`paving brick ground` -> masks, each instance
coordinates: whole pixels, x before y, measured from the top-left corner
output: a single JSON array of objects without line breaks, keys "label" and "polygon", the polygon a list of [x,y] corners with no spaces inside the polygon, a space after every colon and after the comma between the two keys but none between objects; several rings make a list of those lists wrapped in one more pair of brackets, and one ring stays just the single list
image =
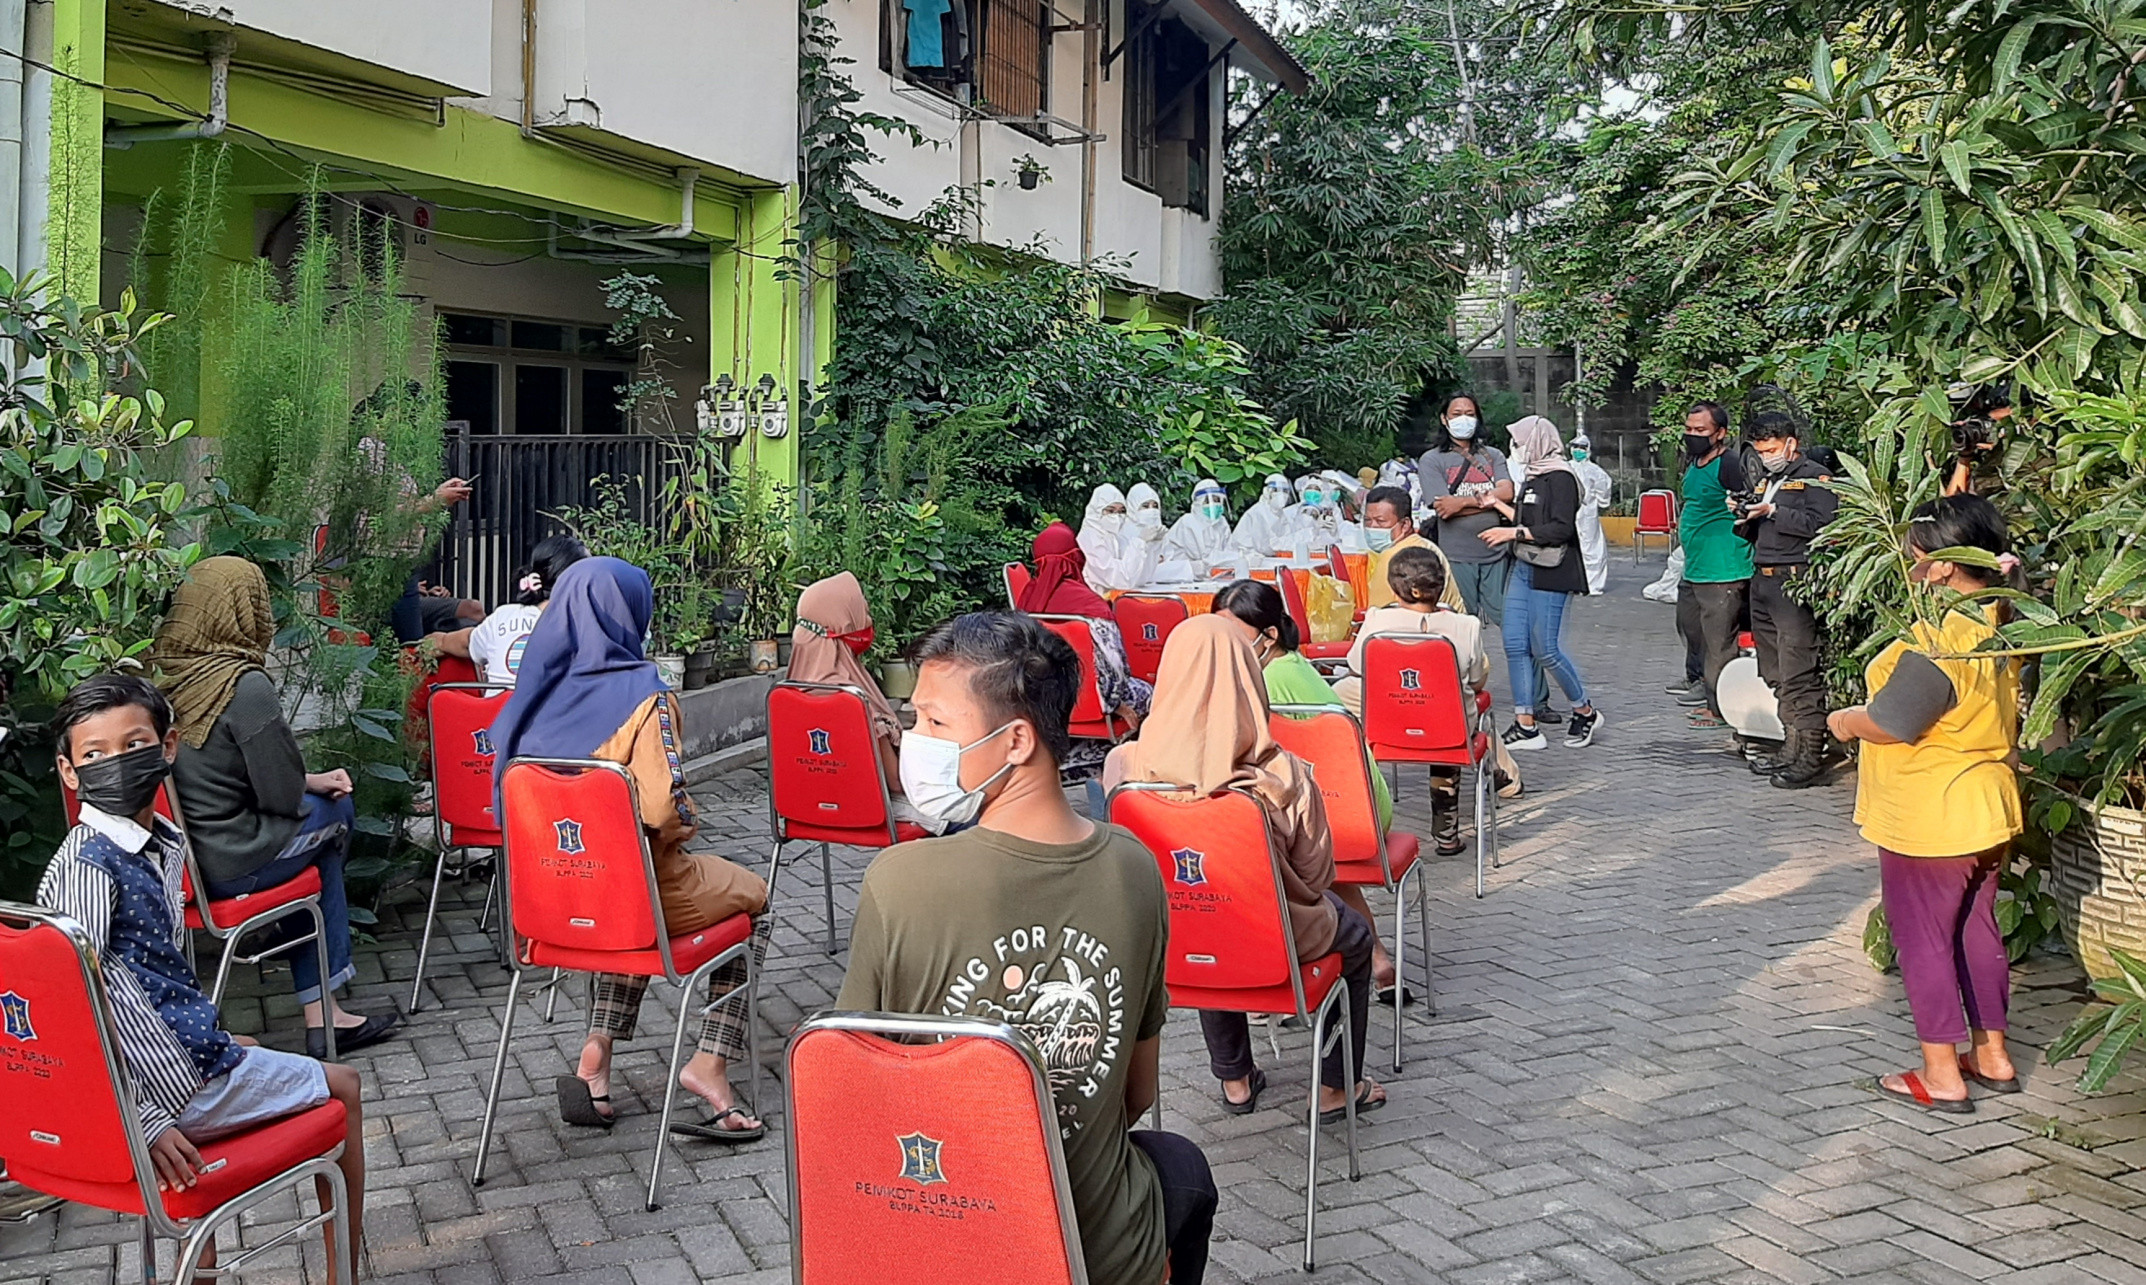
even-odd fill
[{"label": "paving brick ground", "polygon": [[[1317,1276],[1297,1272],[1303,1166],[1304,1035],[1287,1032],[1266,1108],[1246,1118],[1221,1114],[1192,1016],[1172,1016],[1164,1060],[1166,1122],[1206,1147],[1223,1189],[1211,1281],[1479,1283],[1572,1280],[1624,1285],[1853,1279],[1928,1282],[2146,1281],[2146,1080],[2087,1101],[2035,1053],[2079,1008],[2081,988],[2069,959],[2036,957],[2015,973],[2014,1020],[2027,1092],[1963,1117],[1936,1117],[1874,1098],[1869,1078],[1910,1064],[1913,1036],[1899,987],[1863,962],[1858,937],[1877,886],[1874,855],[1847,824],[1853,786],[1793,793],[1770,789],[1690,729],[1659,689],[1678,669],[1670,611],[1636,596],[1654,570],[1617,561],[1613,596],[1576,606],[1569,642],[1609,718],[1596,747],[1527,757],[1529,795],[1506,811],[1506,862],[1478,902],[1463,860],[1431,868],[1438,1016],[1410,1015],[1414,1055],[1384,1111],[1365,1119],[1362,1182],[1328,1173]],[[781,1139],[734,1151],[693,1144],[674,1150],[664,1209],[647,1213],[640,1202],[665,1051],[645,1037],[623,1055],[614,1088],[626,1121],[608,1137],[563,1126],[551,1104],[550,1078],[567,1070],[585,1020],[575,991],[549,1027],[531,1013],[520,1024],[501,1115],[503,1148],[482,1191],[467,1183],[505,980],[474,927],[477,896],[448,908],[430,1005],[402,1039],[354,1058],[368,1076],[369,1239],[373,1279],[387,1285],[788,1280]],[[129,1225],[73,1209],[0,1230],[0,1279],[79,1283],[139,1279]],[[833,995],[841,966],[822,953],[817,863],[781,879],[782,917],[763,991],[764,1047]],[[765,861],[765,805],[757,766],[728,770],[699,790],[714,851]],[[360,960],[359,1007],[406,1001],[420,900]],[[295,1032],[284,978],[244,979],[231,1019],[288,1046]],[[837,902],[845,924],[865,855],[836,853]],[[316,1246],[310,1274],[289,1249],[252,1278],[319,1281]],[[1400,823],[1427,831],[1425,792],[1405,782]],[[1373,1053],[1387,1050],[1390,1028],[1374,1026]],[[267,1209],[250,1240],[284,1213]]]}]

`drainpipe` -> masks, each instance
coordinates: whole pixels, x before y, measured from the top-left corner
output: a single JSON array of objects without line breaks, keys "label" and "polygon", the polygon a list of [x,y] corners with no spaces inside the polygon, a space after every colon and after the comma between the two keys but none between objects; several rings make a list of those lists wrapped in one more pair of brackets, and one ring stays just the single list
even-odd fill
[{"label": "drainpipe", "polygon": [[1083,17],[1082,50],[1082,129],[1085,136],[1081,145],[1081,183],[1082,187],[1080,256],[1083,266],[1094,257],[1096,174],[1096,134],[1098,103],[1098,90],[1095,79],[1100,54],[1099,29],[1103,19],[1098,7],[1107,5],[1110,0],[1086,0]]},{"label": "drainpipe", "polygon": [[682,167],[675,171],[681,186],[681,216],[678,224],[648,228],[610,228],[591,224],[572,230],[570,234],[575,238],[618,247],[627,253],[610,253],[563,250],[559,248],[559,230],[556,223],[549,225],[548,236],[550,257],[612,263],[627,263],[657,260],[689,263],[709,261],[707,253],[688,253],[652,242],[690,238],[695,232],[695,194],[699,167]]},{"label": "drainpipe", "polygon": [[211,33],[205,41],[210,72],[209,112],[207,120],[168,124],[129,126],[108,126],[105,132],[105,147],[113,149],[127,149],[140,142],[201,139],[212,139],[222,134],[228,122],[228,85],[231,60],[236,44],[236,36],[228,32]]},{"label": "drainpipe", "polygon": [[533,138],[535,134],[537,39],[538,0],[522,0],[521,57],[521,133],[526,138]]},{"label": "drainpipe", "polygon": [[[46,265],[45,227],[49,213],[49,184],[53,78],[50,72],[25,64],[19,101],[22,130],[15,224],[0,229],[0,244],[12,244],[18,278]],[[24,51],[32,60],[49,65],[52,59],[53,33],[53,6],[50,0],[35,0],[25,9]]]},{"label": "drainpipe", "polygon": [[16,232],[20,218],[20,200],[22,184],[22,134],[24,99],[23,68],[27,15],[27,0],[0,0],[0,266],[19,279],[21,268]]}]

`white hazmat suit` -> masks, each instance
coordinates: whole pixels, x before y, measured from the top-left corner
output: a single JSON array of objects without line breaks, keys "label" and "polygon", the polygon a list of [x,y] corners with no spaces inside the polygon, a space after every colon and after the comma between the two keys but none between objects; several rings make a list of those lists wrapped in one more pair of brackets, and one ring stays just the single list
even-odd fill
[{"label": "white hazmat suit", "polygon": [[1269,474],[1265,480],[1259,501],[1239,520],[1233,538],[1234,545],[1249,557],[1265,559],[1288,547],[1284,540],[1290,529],[1284,520],[1293,506],[1294,490],[1281,474]]},{"label": "white hazmat suit", "polygon": [[1203,573],[1234,565],[1237,552],[1233,544],[1233,532],[1227,514],[1227,495],[1221,485],[1212,478],[1202,478],[1194,489],[1191,508],[1171,529],[1165,544],[1165,557],[1186,562]]},{"label": "white hazmat suit", "polygon": [[1194,568],[1184,559],[1170,559],[1167,554],[1168,530],[1164,521],[1159,492],[1144,482],[1137,482],[1125,492],[1128,515],[1127,534],[1153,549],[1157,561],[1151,567],[1142,585],[1156,583],[1181,583],[1191,578]]},{"label": "white hazmat suit", "polygon": [[1127,497],[1115,486],[1107,483],[1096,487],[1089,501],[1076,540],[1086,559],[1084,579],[1097,593],[1138,588],[1149,580],[1160,555],[1160,540],[1145,540],[1134,530],[1128,515]]},{"label": "white hazmat suit", "polygon": [[1581,494],[1576,523],[1590,595],[1605,593],[1607,572],[1607,546],[1600,519],[1601,513],[1611,505],[1612,479],[1606,471],[1592,461],[1589,439],[1581,434],[1571,443],[1572,468],[1580,484]]}]

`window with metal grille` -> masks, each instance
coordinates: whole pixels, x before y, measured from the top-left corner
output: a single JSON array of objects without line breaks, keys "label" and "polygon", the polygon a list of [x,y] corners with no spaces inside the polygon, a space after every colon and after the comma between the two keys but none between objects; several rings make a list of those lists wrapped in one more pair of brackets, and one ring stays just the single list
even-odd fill
[{"label": "window with metal grille", "polygon": [[1052,18],[1048,0],[881,0],[880,67],[911,84],[931,89],[1000,117],[1026,120],[1049,112],[1049,71]]}]

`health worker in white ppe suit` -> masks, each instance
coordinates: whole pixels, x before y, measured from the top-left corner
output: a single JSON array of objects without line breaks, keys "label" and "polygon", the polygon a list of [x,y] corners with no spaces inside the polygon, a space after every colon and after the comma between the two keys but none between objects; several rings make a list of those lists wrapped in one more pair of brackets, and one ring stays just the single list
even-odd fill
[{"label": "health worker in white ppe suit", "polygon": [[1185,561],[1201,574],[1234,565],[1237,552],[1233,544],[1233,533],[1227,511],[1227,496],[1223,487],[1213,478],[1203,478],[1195,485],[1191,508],[1171,529],[1165,543],[1164,558]]},{"label": "health worker in white ppe suit", "polygon": [[1293,528],[1293,521],[1285,526],[1285,517],[1293,507],[1294,491],[1287,479],[1278,473],[1266,476],[1259,501],[1238,521],[1233,538],[1236,548],[1251,558],[1266,559],[1289,547],[1284,538]]},{"label": "health worker in white ppe suit", "polygon": [[1581,493],[1576,523],[1590,594],[1599,595],[1606,591],[1607,548],[1600,514],[1611,505],[1612,480],[1609,474],[1591,459],[1591,442],[1583,433],[1574,437],[1569,450],[1572,468],[1580,483]]},{"label": "health worker in white ppe suit", "polygon": [[1168,528],[1164,520],[1159,493],[1145,482],[1137,482],[1125,492],[1129,523],[1128,534],[1153,550],[1157,560],[1149,569],[1147,576],[1140,584],[1127,587],[1138,588],[1146,585],[1182,583],[1191,579],[1196,571],[1187,560],[1171,558],[1167,551]]},{"label": "health worker in white ppe suit", "polygon": [[1128,497],[1115,486],[1107,483],[1096,487],[1089,501],[1076,540],[1086,560],[1084,579],[1097,594],[1137,588],[1148,582],[1160,557],[1161,541],[1142,539],[1128,517]]}]

